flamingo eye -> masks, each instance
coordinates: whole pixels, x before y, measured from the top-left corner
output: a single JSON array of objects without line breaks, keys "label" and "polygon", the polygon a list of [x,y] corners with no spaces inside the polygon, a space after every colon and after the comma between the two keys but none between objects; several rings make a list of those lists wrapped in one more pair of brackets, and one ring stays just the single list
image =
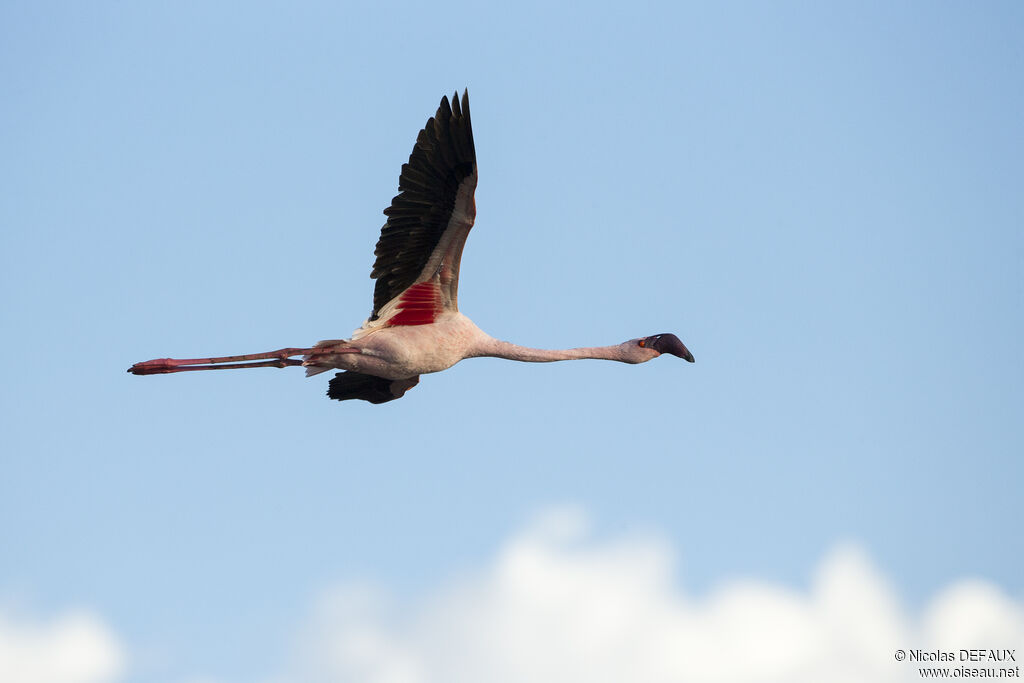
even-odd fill
[{"label": "flamingo eye", "polygon": [[638,346],[642,347],[646,347],[646,340],[641,340],[638,342]]}]

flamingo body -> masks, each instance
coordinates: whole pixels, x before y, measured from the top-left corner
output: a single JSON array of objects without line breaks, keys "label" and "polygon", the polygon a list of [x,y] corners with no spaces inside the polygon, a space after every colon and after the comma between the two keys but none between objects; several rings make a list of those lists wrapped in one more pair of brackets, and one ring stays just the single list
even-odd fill
[{"label": "flamingo body", "polygon": [[[319,342],[304,359],[307,375],[313,375],[334,368],[369,374],[388,379],[399,379],[442,371],[469,357],[489,339],[468,317],[456,311],[442,311],[432,323],[383,327],[369,334],[348,340]],[[332,350],[340,347],[344,349],[358,349],[358,353],[345,352],[337,353]]]},{"label": "flamingo body", "polygon": [[311,348],[289,348],[251,355],[196,359],[159,359],[133,365],[128,371],[135,374],[156,374],[228,368],[304,366],[309,376],[333,369],[342,369],[329,384],[328,396],[338,400],[360,399],[378,404],[399,398],[418,383],[420,375],[442,371],[466,358],[488,356],[528,362],[545,362],[590,358],[639,364],[668,352],[693,363],[693,356],[676,336],[668,333],[633,339],[617,345],[560,350],[532,349],[491,338],[458,310],[457,297],[459,270],[463,248],[476,216],[474,194],[478,177],[468,98],[466,91],[461,97],[443,98],[437,111],[420,132],[408,162],[402,166],[398,195],[393,198],[375,250],[376,259],[370,276],[376,280],[371,314],[350,339],[322,341]]}]

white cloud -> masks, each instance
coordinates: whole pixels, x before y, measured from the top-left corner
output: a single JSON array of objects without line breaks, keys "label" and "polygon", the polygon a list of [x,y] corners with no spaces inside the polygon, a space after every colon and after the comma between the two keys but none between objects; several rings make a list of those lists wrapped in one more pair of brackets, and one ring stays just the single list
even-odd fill
[{"label": "white cloud", "polygon": [[488,566],[417,601],[397,601],[382,591],[347,585],[324,596],[308,629],[295,680],[377,683],[567,683],[651,683],[856,682],[919,681],[918,663],[894,661],[896,649],[1020,648],[1024,658],[1024,607],[985,582],[958,582],[937,595],[918,618],[908,615],[884,579],[856,546],[840,547],[824,558],[807,592],[757,580],[727,582],[699,600],[689,596],[677,585],[673,551],[667,542],[654,536],[630,536],[610,541],[596,541],[588,536],[586,516],[572,509],[552,512],[508,541]]},{"label": "white cloud", "polygon": [[0,613],[0,681],[15,683],[103,683],[116,680],[123,672],[125,659],[123,647],[111,630],[97,617],[85,611],[72,611],[45,622],[20,619]]},{"label": "white cloud", "polygon": [[[950,666],[894,660],[896,649],[958,652],[960,648],[1016,648],[1018,659],[1024,659],[1024,606],[988,583],[976,580],[957,581],[938,593],[919,614],[910,614],[863,552],[855,546],[841,546],[825,556],[806,591],[756,579],[724,582],[702,598],[689,595],[678,583],[673,546],[656,535],[633,534],[610,540],[593,539],[585,513],[572,509],[551,511],[509,539],[486,565],[416,599],[398,599],[383,590],[348,584],[324,594],[298,640],[302,645],[291,668],[265,683],[576,683],[821,683],[903,683],[920,680],[920,666]],[[88,612],[70,612],[46,621],[16,619],[0,610],[0,683],[111,683],[125,679],[125,649],[110,628]],[[952,666],[990,666],[985,664],[952,662]]]}]

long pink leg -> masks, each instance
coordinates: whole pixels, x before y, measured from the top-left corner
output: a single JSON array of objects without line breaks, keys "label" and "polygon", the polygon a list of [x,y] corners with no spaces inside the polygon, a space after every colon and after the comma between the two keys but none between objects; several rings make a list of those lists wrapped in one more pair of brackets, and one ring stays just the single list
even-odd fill
[{"label": "long pink leg", "polygon": [[[301,366],[304,361],[290,357],[309,354],[314,348],[285,348],[275,351],[262,353],[222,357],[187,359],[162,358],[134,364],[127,372],[138,375],[159,374],[187,371],[267,367],[276,367]],[[360,353],[359,349],[348,347],[328,347],[330,353]],[[248,362],[262,359],[273,359],[260,362]]]}]

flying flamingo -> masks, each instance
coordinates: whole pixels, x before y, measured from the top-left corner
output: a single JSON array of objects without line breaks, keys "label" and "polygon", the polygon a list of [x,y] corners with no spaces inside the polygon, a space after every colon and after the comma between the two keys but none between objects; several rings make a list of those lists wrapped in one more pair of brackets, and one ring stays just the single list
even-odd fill
[{"label": "flying flamingo", "polygon": [[676,335],[666,333],[637,338],[612,346],[551,350],[524,347],[490,337],[457,309],[457,288],[461,254],[476,215],[474,196],[478,175],[467,91],[460,100],[456,91],[450,104],[445,95],[434,117],[429,119],[419,134],[408,163],[402,166],[398,194],[392,201],[375,250],[376,258],[370,278],[376,279],[372,314],[350,339],[322,341],[311,348],[287,348],[264,353],[224,357],[189,359],[157,359],[135,364],[127,371],[139,375],[214,369],[303,366],[308,377],[332,369],[343,369],[329,382],[328,397],[338,400],[359,399],[378,404],[399,398],[418,383],[420,374],[440,372],[469,357],[495,357],[528,362],[546,362],[577,359],[604,359],[636,364],[669,353],[693,363],[693,356]]}]

